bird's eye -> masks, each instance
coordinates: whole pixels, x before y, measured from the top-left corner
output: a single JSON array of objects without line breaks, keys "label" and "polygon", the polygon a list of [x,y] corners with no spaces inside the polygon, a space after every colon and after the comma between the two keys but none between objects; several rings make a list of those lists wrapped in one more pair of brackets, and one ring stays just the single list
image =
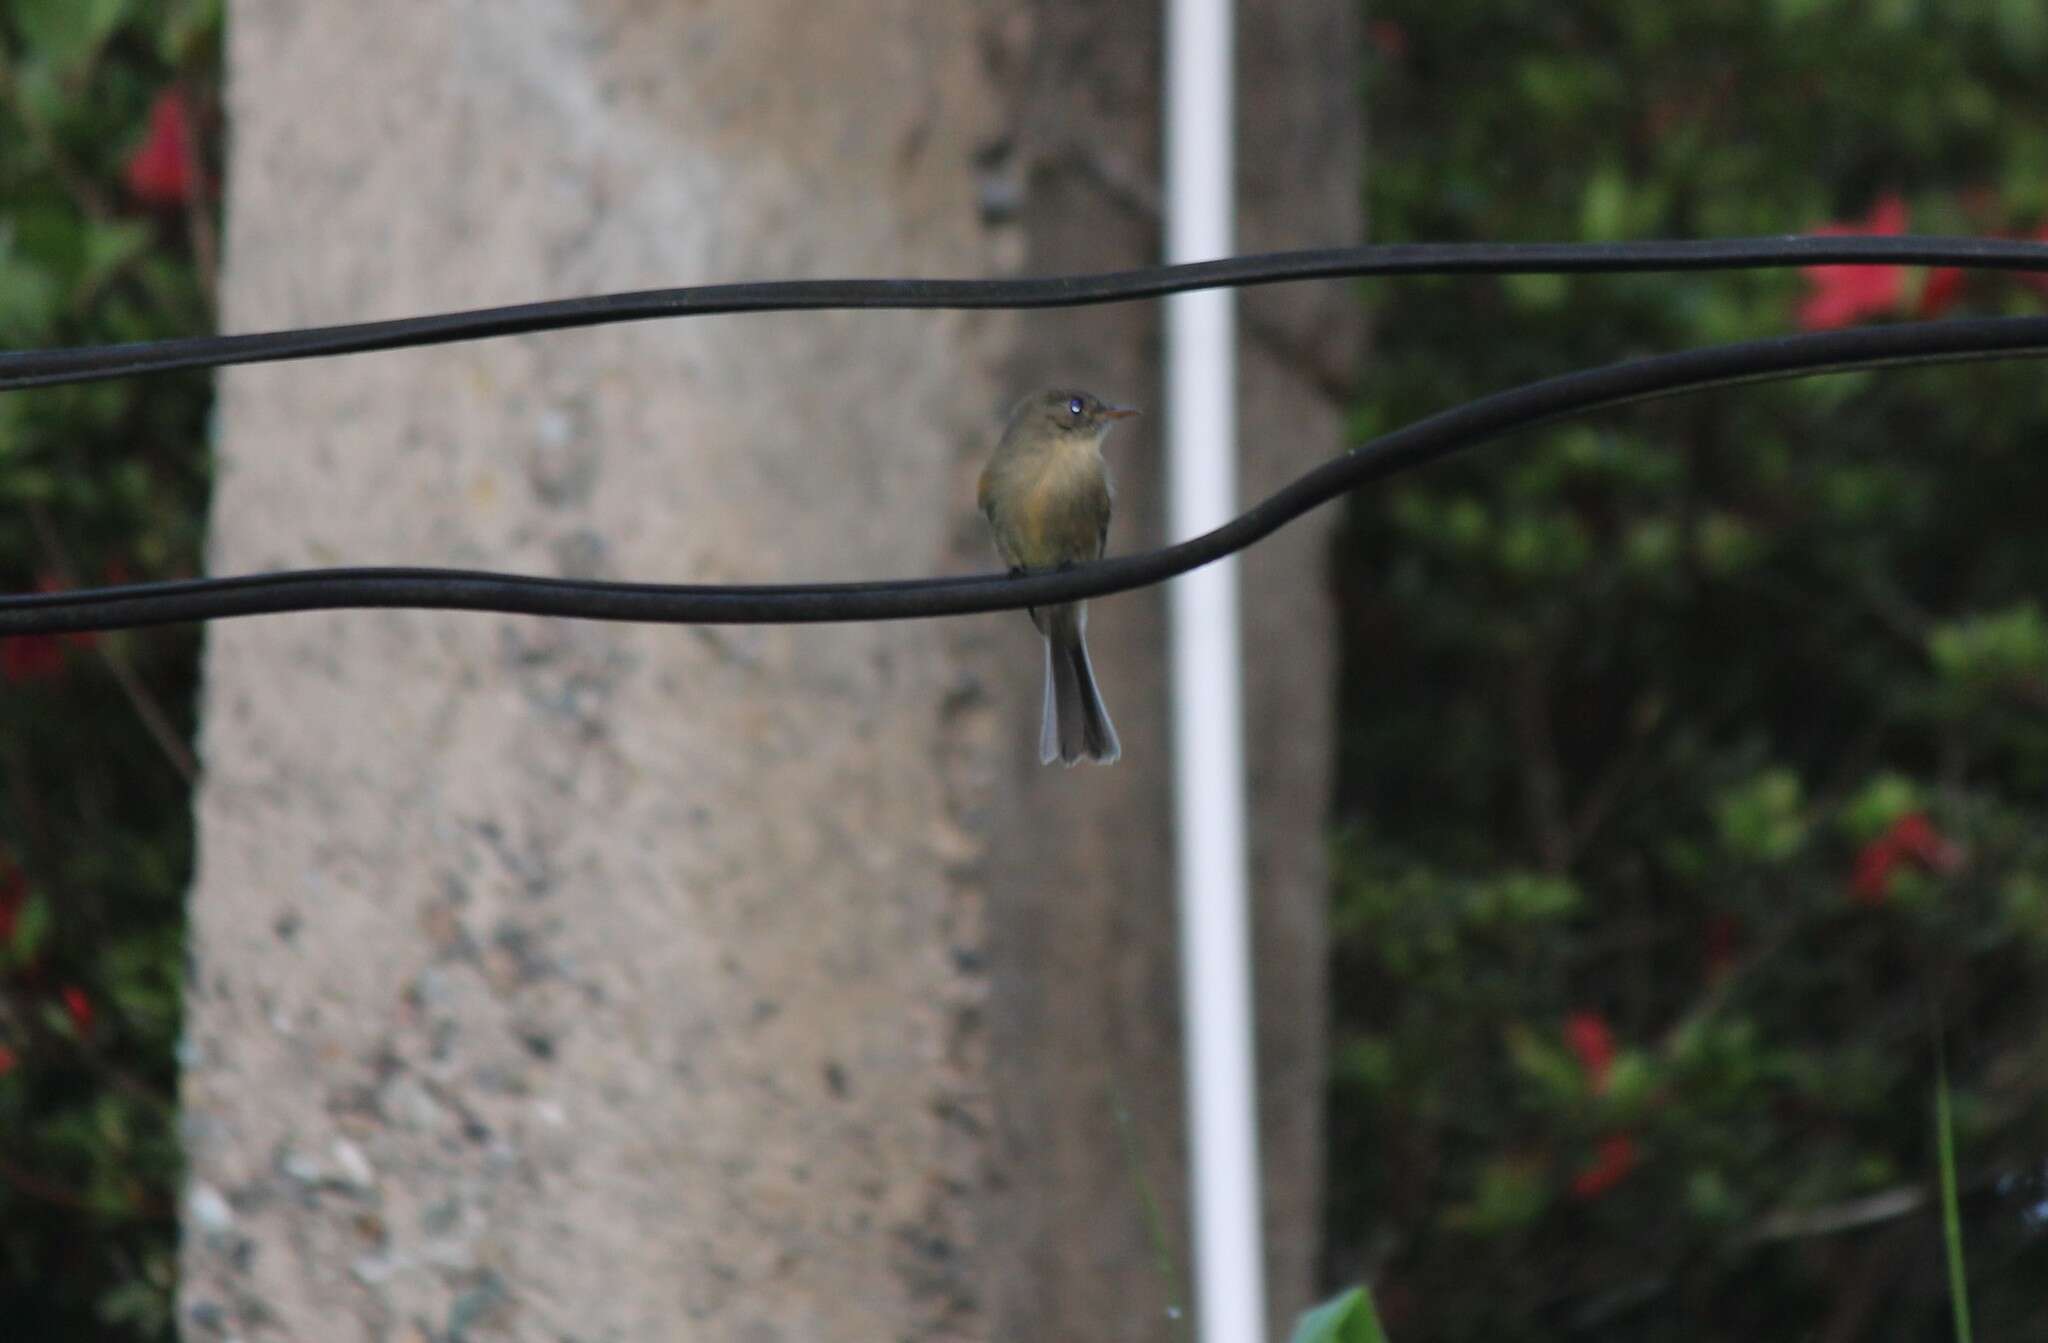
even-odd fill
[{"label": "bird's eye", "polygon": [[1067,407],[1071,416],[1078,418],[1083,414],[1084,404],[1081,398],[1076,397],[1069,400]]}]

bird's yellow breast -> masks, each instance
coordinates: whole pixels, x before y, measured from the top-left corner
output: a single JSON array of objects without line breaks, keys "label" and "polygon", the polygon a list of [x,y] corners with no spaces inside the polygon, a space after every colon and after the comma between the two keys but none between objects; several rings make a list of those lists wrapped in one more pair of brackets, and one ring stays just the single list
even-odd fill
[{"label": "bird's yellow breast", "polygon": [[1053,567],[1099,558],[1110,509],[1110,496],[1104,465],[1092,442],[1060,442],[1048,450],[1015,461],[984,495],[993,495],[996,505],[990,516],[1001,546],[1012,562],[1027,568]]}]

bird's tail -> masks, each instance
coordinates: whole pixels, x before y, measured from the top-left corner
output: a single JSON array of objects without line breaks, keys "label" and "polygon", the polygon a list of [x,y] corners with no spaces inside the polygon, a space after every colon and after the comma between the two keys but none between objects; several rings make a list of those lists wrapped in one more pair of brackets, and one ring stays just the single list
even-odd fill
[{"label": "bird's tail", "polygon": [[1085,642],[1086,608],[1084,602],[1038,610],[1046,644],[1046,678],[1040,748],[1041,762],[1049,763],[1056,759],[1070,766],[1085,758],[1101,764],[1113,763],[1120,757],[1120,743],[1097,686]]}]

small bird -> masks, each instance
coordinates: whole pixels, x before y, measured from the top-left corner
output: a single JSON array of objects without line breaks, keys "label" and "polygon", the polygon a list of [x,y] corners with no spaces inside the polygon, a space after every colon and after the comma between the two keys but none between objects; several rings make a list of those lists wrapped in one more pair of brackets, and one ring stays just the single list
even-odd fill
[{"label": "small bird", "polygon": [[[1135,410],[1108,405],[1086,392],[1053,388],[1026,396],[1012,410],[999,443],[980,477],[978,499],[1000,555],[1014,572],[1054,570],[1101,557],[1112,510],[1112,488],[1100,448],[1114,422],[1138,414]],[[1069,766],[1084,758],[1106,765],[1119,759],[1120,743],[1097,688],[1085,641],[1086,603],[1076,602],[1031,610],[1032,620],[1045,639],[1046,673],[1039,757],[1044,764],[1057,759]]]}]

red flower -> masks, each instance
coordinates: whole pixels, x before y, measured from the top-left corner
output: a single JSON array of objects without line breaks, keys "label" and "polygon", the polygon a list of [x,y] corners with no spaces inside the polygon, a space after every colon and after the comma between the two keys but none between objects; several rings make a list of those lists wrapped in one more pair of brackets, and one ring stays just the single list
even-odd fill
[{"label": "red flower", "polygon": [[1617,1185],[1636,1166],[1638,1155],[1633,1137],[1627,1134],[1615,1134],[1602,1139],[1596,1147],[1593,1161],[1574,1176],[1570,1188],[1574,1198],[1589,1200],[1599,1197]]},{"label": "red flower", "polygon": [[0,858],[0,865],[4,865],[4,874],[0,874],[0,949],[12,943],[18,925],[20,913],[27,900],[27,885],[25,875],[10,863]]},{"label": "red flower", "polygon": [[1717,914],[1710,917],[1706,926],[1704,960],[1706,978],[1710,981],[1717,981],[1732,971],[1736,963],[1740,926],[1734,917],[1726,914]]},{"label": "red flower", "polygon": [[1567,1020],[1564,1032],[1567,1045],[1577,1058],[1587,1078],[1590,1091],[1597,1095],[1605,1090],[1617,1051],[1612,1032],[1602,1018],[1592,1013],[1573,1013]]},{"label": "red flower", "polygon": [[[1811,288],[1798,309],[1798,324],[1805,330],[1825,330],[1849,325],[1869,316],[1896,312],[1901,302],[1904,268],[1897,265],[1821,265],[1802,268]],[[1828,224],[1813,230],[1814,236],[1886,236],[1904,233],[1908,215],[1903,199],[1895,193],[1879,199],[1868,218],[1860,224]]]},{"label": "red flower", "polygon": [[1957,869],[1962,863],[1962,850],[1937,830],[1923,813],[1913,811],[1898,818],[1888,832],[1889,837],[1903,856],[1912,859],[1926,870],[1937,873],[1948,873]]},{"label": "red flower", "polygon": [[127,186],[136,199],[147,205],[167,208],[183,206],[193,193],[192,125],[188,101],[182,89],[174,85],[159,91],[150,109],[148,134],[127,163]]},{"label": "red flower", "polygon": [[[38,592],[53,593],[67,590],[71,585],[58,574],[45,572],[38,575],[36,586]],[[99,635],[94,631],[73,631],[57,636],[65,644],[72,647],[89,648],[97,642]]]},{"label": "red flower", "polygon": [[1898,817],[1885,832],[1863,846],[1856,857],[1850,883],[1850,895],[1856,903],[1871,906],[1881,905],[1888,896],[1891,873],[1903,862],[1910,862],[1926,871],[1940,874],[1953,872],[1963,864],[1962,849],[1940,833],[1922,812],[1909,812]]},{"label": "red flower", "polygon": [[0,1045],[0,1077],[4,1077],[16,1067],[19,1061],[16,1051],[6,1045]]},{"label": "red flower", "polygon": [[62,671],[65,659],[62,643],[57,636],[45,634],[25,634],[0,639],[0,678],[19,684],[52,678]]},{"label": "red flower", "polygon": [[[16,683],[26,683],[53,678],[62,671],[65,663],[64,646],[91,647],[99,637],[95,632],[84,631],[57,635],[39,634],[19,635],[0,639],[0,678]],[[57,574],[44,573],[37,576],[35,591],[52,592],[65,590],[68,586]]]},{"label": "red flower", "polygon": [[1952,308],[1962,294],[1965,281],[1964,271],[1957,267],[1940,267],[1929,270],[1920,293],[1917,306],[1917,315],[1923,318],[1938,318]]},{"label": "red flower", "polygon": [[1890,875],[1898,860],[1896,848],[1882,838],[1866,844],[1857,854],[1850,882],[1850,896],[1856,903],[1869,906],[1881,905],[1888,894]]},{"label": "red flower", "polygon": [[75,985],[66,985],[60,993],[66,1011],[79,1035],[86,1036],[90,1034],[95,1020],[94,1005],[83,989]]},{"label": "red flower", "polygon": [[1409,36],[1404,25],[1394,20],[1378,20],[1368,23],[1368,35],[1371,43],[1378,54],[1390,60],[1398,61],[1406,56],[1409,50]]}]

